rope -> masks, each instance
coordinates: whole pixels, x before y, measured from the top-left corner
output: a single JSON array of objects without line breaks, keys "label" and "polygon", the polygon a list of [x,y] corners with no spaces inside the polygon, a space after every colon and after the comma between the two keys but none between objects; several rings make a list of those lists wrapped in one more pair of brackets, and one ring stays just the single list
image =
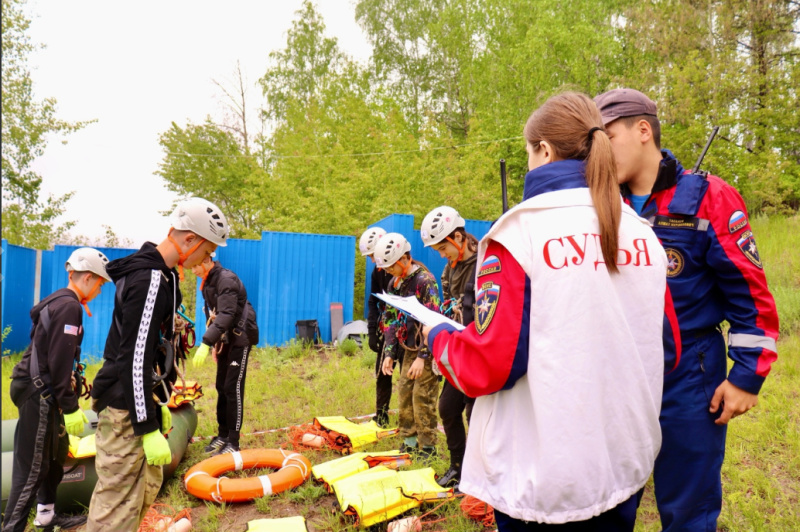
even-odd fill
[{"label": "rope", "polygon": [[[294,449],[299,449],[320,450],[326,447],[335,450],[346,453],[353,447],[348,437],[337,432],[329,430],[311,423],[308,423],[290,428],[288,436],[288,441],[282,445],[282,448],[289,444],[293,445]],[[314,438],[315,439],[303,438],[308,434],[321,438],[321,440]],[[314,441],[313,445],[310,441]]]},{"label": "rope", "polygon": [[174,523],[182,519],[188,519],[191,523],[191,516],[190,509],[186,508],[176,512],[174,508],[169,505],[161,503],[155,503],[149,508],[138,529],[138,532],[148,532],[165,531]]},{"label": "rope", "polygon": [[[81,388],[83,391],[79,398],[83,398],[89,400],[91,399],[92,384],[88,383],[85,376],[86,365],[80,362],[76,362],[76,371],[79,375],[81,382]],[[72,389],[76,392],[75,388]]]},{"label": "rope", "polygon": [[465,495],[460,504],[461,509],[468,518],[482,523],[486,527],[495,527],[494,510],[490,505],[470,495]]},{"label": "rope", "polygon": [[462,298],[457,299],[455,298],[449,298],[442,303],[441,308],[441,313],[446,316],[458,322],[463,324],[462,305]]}]

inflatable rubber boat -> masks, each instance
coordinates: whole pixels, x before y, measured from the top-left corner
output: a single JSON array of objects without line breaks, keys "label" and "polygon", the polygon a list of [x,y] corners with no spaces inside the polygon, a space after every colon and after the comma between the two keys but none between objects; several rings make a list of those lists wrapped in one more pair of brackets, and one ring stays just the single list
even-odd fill
[{"label": "inflatable rubber boat", "polygon": [[[64,466],[64,477],[58,488],[56,506],[56,511],[79,510],[88,507],[97,479],[94,456],[78,459],[68,458]],[[164,481],[173,475],[184,455],[197,427],[197,414],[192,403],[185,403],[175,408],[171,408],[173,428],[169,435],[168,440],[172,453],[172,462],[164,467]],[[14,435],[17,419],[2,421],[2,510],[4,511],[10,493],[11,485],[14,444]],[[81,437],[93,435],[97,426],[97,414],[90,410],[84,410],[89,421]]]}]

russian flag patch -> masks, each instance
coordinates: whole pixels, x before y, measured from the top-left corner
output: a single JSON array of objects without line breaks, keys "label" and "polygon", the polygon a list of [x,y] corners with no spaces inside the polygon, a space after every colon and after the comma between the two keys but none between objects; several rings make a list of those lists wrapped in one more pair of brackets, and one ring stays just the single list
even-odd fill
[{"label": "russian flag patch", "polygon": [[743,228],[747,225],[747,220],[745,214],[741,210],[737,210],[732,213],[729,219],[728,227],[731,234],[732,234]]},{"label": "russian flag patch", "polygon": [[501,271],[501,265],[499,259],[494,255],[492,255],[486,258],[485,258],[478,271],[478,276],[481,276],[499,272]]}]

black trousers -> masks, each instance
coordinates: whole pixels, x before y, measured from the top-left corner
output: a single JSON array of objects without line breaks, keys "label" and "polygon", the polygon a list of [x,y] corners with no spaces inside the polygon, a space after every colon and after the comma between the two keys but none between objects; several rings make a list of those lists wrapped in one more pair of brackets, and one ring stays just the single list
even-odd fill
[{"label": "black trousers", "polygon": [[556,530],[560,532],[633,532],[637,511],[643,492],[643,488],[625,501],[611,509],[585,521],[569,522],[562,524],[547,524],[535,522],[528,522],[517,519],[495,510],[495,517],[499,532],[537,532],[543,530]]},{"label": "black trousers", "polygon": [[219,429],[219,437],[228,438],[231,443],[238,445],[243,418],[243,411],[246,373],[248,358],[252,346],[231,346],[231,344],[222,344],[223,348],[217,355],[216,389],[218,393],[217,410],[217,418]]},{"label": "black trousers", "polygon": [[445,380],[439,400],[439,413],[445,432],[447,444],[450,454],[451,466],[456,464],[460,466],[463,462],[466,445],[466,433],[463,416],[466,409],[468,423],[471,416],[474,399],[468,397]]},{"label": "black trousers", "polygon": [[15,431],[11,490],[4,514],[2,531],[24,532],[33,503],[46,504],[55,503],[57,489],[63,477],[63,465],[67,457],[69,441],[64,426],[63,418],[53,399],[44,399],[38,393],[34,393],[29,382],[14,379],[11,384],[10,395],[19,412],[19,418]]},{"label": "black trousers", "polygon": [[[380,349],[376,358],[376,415],[375,419],[378,424],[385,424],[388,420],[388,413],[392,392],[392,375],[384,375],[381,369],[383,360],[381,356],[384,344],[382,340],[379,345]],[[402,367],[402,353],[395,363],[395,366],[399,360],[400,367]]]}]

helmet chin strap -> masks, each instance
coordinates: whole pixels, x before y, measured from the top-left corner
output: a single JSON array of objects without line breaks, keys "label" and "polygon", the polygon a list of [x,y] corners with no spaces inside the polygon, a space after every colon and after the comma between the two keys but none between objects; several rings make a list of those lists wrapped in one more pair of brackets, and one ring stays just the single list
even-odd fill
[{"label": "helmet chin strap", "polygon": [[200,237],[198,243],[187,251],[186,253],[182,253],[181,248],[177,241],[172,238],[171,234],[174,229],[170,229],[168,234],[168,238],[173,244],[175,248],[179,255],[178,268],[179,274],[179,278],[182,282],[184,279],[184,275],[183,264],[207,239]]},{"label": "helmet chin strap", "polygon": [[467,245],[465,241],[463,246],[459,246],[453,239],[448,236],[446,239],[448,241],[459,250],[459,254],[456,260],[450,263],[450,268],[455,268],[456,266],[462,259]]},{"label": "helmet chin strap", "polygon": [[201,291],[203,290],[204,284],[209,273],[213,267],[213,263],[212,261],[212,266],[208,268],[205,267],[205,263],[204,262],[199,265],[203,268],[203,273],[201,277],[202,281],[201,282]]},{"label": "helmet chin strap", "polygon": [[[80,289],[77,284],[70,279],[70,284],[79,297],[80,303],[84,308],[88,316],[92,318],[92,314],[89,309],[88,304],[89,297],[83,293]],[[91,296],[102,282],[102,278],[98,276],[98,278],[94,285],[89,292],[89,296]]]},{"label": "helmet chin strap", "polygon": [[403,268],[401,275],[396,277],[393,285],[396,289],[399,285],[405,278],[412,265],[412,261],[410,260],[404,266],[402,262],[398,261]]}]

